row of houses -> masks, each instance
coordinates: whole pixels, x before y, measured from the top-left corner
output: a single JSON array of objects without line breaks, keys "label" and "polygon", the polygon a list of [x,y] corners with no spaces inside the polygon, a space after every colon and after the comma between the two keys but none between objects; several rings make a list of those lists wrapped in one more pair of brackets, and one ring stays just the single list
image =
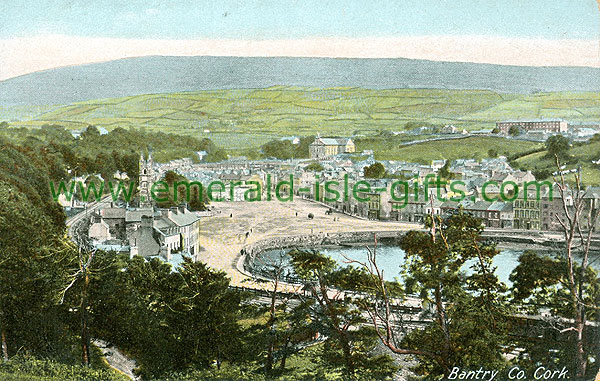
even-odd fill
[{"label": "row of houses", "polygon": [[[419,190],[417,194],[398,195],[392,196],[391,181],[369,181],[371,192],[357,192],[356,197],[346,199],[328,200],[324,188],[320,191],[318,200],[333,210],[364,218],[418,223],[422,223],[428,215],[432,214],[445,216],[461,209],[481,219],[484,226],[492,228],[509,228],[542,231],[558,231],[562,229],[559,219],[566,222],[566,214],[562,196],[556,187],[551,191],[546,187],[542,187],[539,194],[530,188],[526,197],[524,191],[514,196],[499,197],[500,193],[490,192],[486,187],[486,199],[495,201],[485,201],[475,188],[466,189],[464,194],[452,193],[448,188],[432,189],[426,194]],[[572,213],[575,200],[578,196],[583,204],[583,212],[580,218],[585,226],[587,219],[600,209],[600,187],[589,187],[576,196],[567,189],[564,195],[568,213]],[[314,194],[300,196],[314,199]],[[600,219],[593,228],[600,229]],[[516,183],[522,187],[523,183]],[[414,189],[411,185],[409,189]]]},{"label": "row of houses", "polygon": [[167,260],[171,260],[173,253],[179,253],[194,258],[199,254],[199,231],[200,215],[196,212],[189,211],[184,205],[165,209],[146,208],[142,209],[130,209],[111,206],[100,210],[92,216],[88,234],[96,247],[128,253],[132,257],[138,255],[146,257],[160,256]]}]

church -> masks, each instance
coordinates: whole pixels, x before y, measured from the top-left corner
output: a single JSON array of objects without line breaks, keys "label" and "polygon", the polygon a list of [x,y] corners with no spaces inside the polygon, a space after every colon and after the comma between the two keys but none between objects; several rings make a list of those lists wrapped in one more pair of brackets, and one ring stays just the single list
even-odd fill
[{"label": "church", "polygon": [[152,186],[155,182],[159,180],[155,174],[153,161],[152,154],[152,150],[148,149],[148,157],[146,160],[143,153],[140,154],[139,167],[139,178],[138,182],[139,190],[139,204],[140,208],[151,208],[153,204],[152,199],[151,190]]},{"label": "church", "polygon": [[309,154],[311,159],[322,159],[344,153],[351,153],[355,152],[355,145],[351,138],[337,138],[339,137],[329,138],[317,136],[314,142],[309,145]]}]

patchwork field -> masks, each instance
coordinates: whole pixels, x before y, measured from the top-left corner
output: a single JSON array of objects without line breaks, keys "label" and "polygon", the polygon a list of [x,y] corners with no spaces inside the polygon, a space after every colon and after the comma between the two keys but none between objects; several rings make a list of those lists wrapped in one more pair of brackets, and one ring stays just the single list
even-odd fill
[{"label": "patchwork field", "polygon": [[461,158],[472,158],[478,160],[489,157],[488,150],[494,150],[500,155],[508,155],[520,152],[524,152],[543,147],[541,143],[508,139],[501,137],[476,136],[462,139],[444,140],[432,141],[409,145],[396,144],[394,140],[385,140],[378,139],[359,140],[357,144],[357,150],[368,149],[373,149],[375,153],[375,158],[381,160],[400,160],[410,162],[415,162],[428,163],[433,160],[442,159],[453,160]]},{"label": "patchwork field", "polygon": [[559,117],[574,121],[595,121],[600,119],[600,93],[580,92],[541,93],[528,95],[499,93],[485,90],[406,89],[374,90],[359,88],[331,88],[325,89],[276,86],[264,89],[224,90],[142,95],[129,97],[95,100],[64,105],[29,108],[0,108],[0,120],[6,120],[13,126],[37,127],[54,123],[77,129],[91,124],[108,129],[133,127],[210,138],[227,149],[256,147],[273,138],[292,135],[347,135],[360,134],[369,135],[383,131],[402,131],[410,121],[412,125],[441,125],[450,124],[469,130],[492,128],[497,120],[511,119]]}]

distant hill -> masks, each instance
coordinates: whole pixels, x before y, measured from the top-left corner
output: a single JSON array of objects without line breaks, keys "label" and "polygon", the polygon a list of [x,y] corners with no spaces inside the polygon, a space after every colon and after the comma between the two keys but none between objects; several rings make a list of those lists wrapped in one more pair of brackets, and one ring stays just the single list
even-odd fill
[{"label": "distant hill", "polygon": [[441,62],[405,59],[356,59],[259,57],[173,57],[151,56],[47,70],[0,81],[0,106],[20,105],[68,104],[84,100],[119,97],[132,95],[222,89],[264,88],[277,85],[316,87],[359,87],[371,89],[410,88],[465,89],[486,89],[500,92],[517,93],[529,93],[539,91],[600,91],[600,69],[583,67],[526,67],[483,64]]}]

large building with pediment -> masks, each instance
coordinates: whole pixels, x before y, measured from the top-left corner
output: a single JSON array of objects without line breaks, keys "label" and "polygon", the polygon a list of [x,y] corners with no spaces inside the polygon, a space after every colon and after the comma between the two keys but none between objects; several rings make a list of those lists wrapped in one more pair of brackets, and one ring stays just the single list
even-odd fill
[{"label": "large building with pediment", "polygon": [[309,149],[310,158],[317,159],[322,159],[343,153],[351,153],[355,152],[355,145],[351,138],[325,137],[317,136],[314,142],[310,144]]}]

